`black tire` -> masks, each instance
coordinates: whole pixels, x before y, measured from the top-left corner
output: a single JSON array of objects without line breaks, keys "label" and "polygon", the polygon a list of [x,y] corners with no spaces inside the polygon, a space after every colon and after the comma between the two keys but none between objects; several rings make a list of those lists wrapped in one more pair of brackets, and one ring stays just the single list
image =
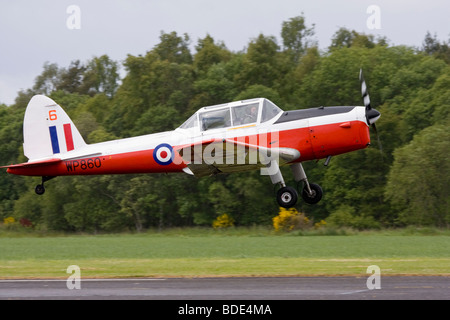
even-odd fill
[{"label": "black tire", "polygon": [[286,208],[290,208],[294,206],[297,202],[298,198],[298,194],[296,190],[294,188],[290,187],[283,187],[277,191],[277,201],[280,206]]},{"label": "black tire", "polygon": [[38,184],[35,188],[35,193],[39,195],[43,195],[45,193],[45,189],[43,185],[42,184]]},{"label": "black tire", "polygon": [[305,185],[302,192],[302,197],[305,202],[309,204],[316,204],[321,200],[323,195],[323,191],[321,187],[317,184],[313,183],[309,183],[312,193],[312,195],[309,194]]}]

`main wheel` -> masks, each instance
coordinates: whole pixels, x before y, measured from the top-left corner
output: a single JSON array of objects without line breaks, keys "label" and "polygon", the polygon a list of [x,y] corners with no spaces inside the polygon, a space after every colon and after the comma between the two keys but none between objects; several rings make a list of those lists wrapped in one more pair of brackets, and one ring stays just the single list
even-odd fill
[{"label": "main wheel", "polygon": [[294,188],[290,187],[283,187],[277,191],[277,200],[278,204],[282,207],[287,208],[293,207],[296,203],[298,199],[298,194],[296,190]]},{"label": "main wheel", "polygon": [[43,184],[38,184],[35,188],[35,193],[39,195],[43,195],[45,193],[45,189]]},{"label": "main wheel", "polygon": [[309,185],[312,192],[310,195],[305,184],[305,186],[302,192],[302,197],[305,202],[309,204],[316,204],[322,199],[323,193],[322,189],[319,185],[314,183],[310,183]]}]

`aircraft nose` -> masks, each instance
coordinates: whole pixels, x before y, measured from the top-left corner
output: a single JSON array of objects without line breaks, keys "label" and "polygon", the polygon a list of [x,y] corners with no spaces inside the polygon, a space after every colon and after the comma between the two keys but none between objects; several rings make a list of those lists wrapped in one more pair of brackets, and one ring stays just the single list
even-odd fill
[{"label": "aircraft nose", "polygon": [[374,124],[380,117],[381,115],[381,113],[375,109],[369,109],[371,110],[367,110],[366,113],[367,120],[370,125]]}]

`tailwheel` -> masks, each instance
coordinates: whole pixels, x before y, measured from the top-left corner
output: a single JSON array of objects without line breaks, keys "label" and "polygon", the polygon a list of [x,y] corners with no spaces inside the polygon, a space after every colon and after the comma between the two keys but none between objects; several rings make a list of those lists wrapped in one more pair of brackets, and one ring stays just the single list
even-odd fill
[{"label": "tailwheel", "polygon": [[[322,188],[317,184],[313,183],[309,183],[304,186],[302,193],[302,197],[305,202],[309,204],[316,204],[322,199],[323,193]],[[308,186],[309,184],[309,188],[308,190]]]},{"label": "tailwheel", "polygon": [[54,176],[43,176],[42,179],[42,183],[37,185],[35,188],[35,193],[38,195],[43,195],[45,193],[45,189],[44,184],[45,182],[50,180],[56,177]]},{"label": "tailwheel", "polygon": [[278,204],[282,207],[287,208],[293,207],[296,203],[298,199],[298,194],[296,190],[294,188],[290,187],[283,187],[278,190],[277,195],[277,200]]},{"label": "tailwheel", "polygon": [[38,195],[43,195],[45,192],[45,188],[43,184],[38,184],[35,188],[35,193]]}]

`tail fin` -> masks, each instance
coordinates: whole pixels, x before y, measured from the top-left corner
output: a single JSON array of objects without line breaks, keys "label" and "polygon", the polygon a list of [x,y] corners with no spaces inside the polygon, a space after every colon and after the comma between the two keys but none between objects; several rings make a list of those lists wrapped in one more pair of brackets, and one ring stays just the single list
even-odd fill
[{"label": "tail fin", "polygon": [[23,146],[25,155],[30,161],[48,158],[54,158],[61,154],[80,148],[86,145],[85,141],[69,117],[60,106],[51,99],[42,95],[36,95],[30,101],[25,112],[23,128],[24,142]]}]

